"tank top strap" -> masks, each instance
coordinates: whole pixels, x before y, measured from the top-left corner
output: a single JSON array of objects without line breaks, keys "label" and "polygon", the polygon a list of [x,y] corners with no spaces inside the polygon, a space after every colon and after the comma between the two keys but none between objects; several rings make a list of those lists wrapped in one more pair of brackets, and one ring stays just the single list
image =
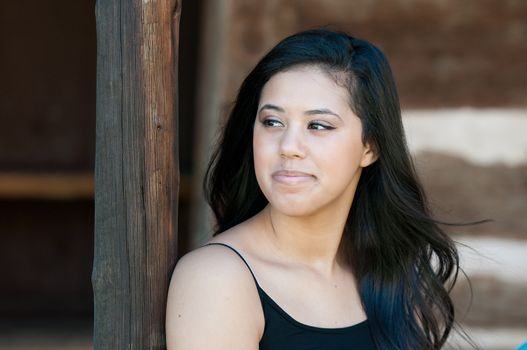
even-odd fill
[{"label": "tank top strap", "polygon": [[257,287],[259,287],[259,285],[253,272],[251,268],[243,256],[235,249],[231,246],[223,243],[216,242],[214,243],[209,243],[204,245],[204,246],[211,245],[221,245],[226,247],[230,249],[238,255],[245,264],[250,272],[252,276]]}]

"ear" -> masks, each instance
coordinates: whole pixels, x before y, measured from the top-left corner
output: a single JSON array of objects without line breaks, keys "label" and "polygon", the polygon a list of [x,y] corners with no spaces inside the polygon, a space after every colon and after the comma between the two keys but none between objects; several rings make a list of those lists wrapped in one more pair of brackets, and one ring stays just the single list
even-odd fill
[{"label": "ear", "polygon": [[360,166],[364,168],[374,163],[378,158],[378,153],[376,149],[369,143],[371,142],[367,142],[364,148],[364,149],[360,163]]}]

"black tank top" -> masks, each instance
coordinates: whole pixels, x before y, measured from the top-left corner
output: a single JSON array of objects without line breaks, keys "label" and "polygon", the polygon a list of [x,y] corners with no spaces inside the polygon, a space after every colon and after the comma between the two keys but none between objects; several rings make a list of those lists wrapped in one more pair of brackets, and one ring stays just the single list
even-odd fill
[{"label": "black tank top", "polygon": [[237,250],[226,244],[220,243],[210,243],[206,245],[223,245],[235,252],[241,258],[248,268],[254,279],[262,305],[264,314],[265,324],[263,335],[259,343],[259,350],[376,350],[372,337],[369,325],[367,320],[351,326],[340,328],[322,328],[306,325],[299,322],[294,319],[281,308],[259,285],[248,263]]}]

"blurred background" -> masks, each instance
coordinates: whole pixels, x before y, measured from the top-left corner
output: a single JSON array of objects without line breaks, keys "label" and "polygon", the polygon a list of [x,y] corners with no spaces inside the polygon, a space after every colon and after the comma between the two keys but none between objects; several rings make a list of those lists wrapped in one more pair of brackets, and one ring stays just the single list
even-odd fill
[{"label": "blurred background", "polygon": [[[446,229],[460,245],[463,265],[472,282],[472,295],[463,276],[453,293],[462,324],[483,349],[497,350],[514,349],[527,339],[527,0],[183,0],[180,43],[180,165],[182,178],[179,221],[179,247],[180,255],[204,242],[210,234],[210,217],[200,191],[201,178],[219,124],[232,105],[238,86],[257,60],[283,37],[303,29],[329,26],[372,41],[388,55],[398,85],[408,142],[437,218],[457,222],[493,219],[487,224]],[[96,69],[95,0],[0,1],[0,349],[91,349],[93,310],[90,279],[93,254],[93,176],[95,145],[95,89]]]}]

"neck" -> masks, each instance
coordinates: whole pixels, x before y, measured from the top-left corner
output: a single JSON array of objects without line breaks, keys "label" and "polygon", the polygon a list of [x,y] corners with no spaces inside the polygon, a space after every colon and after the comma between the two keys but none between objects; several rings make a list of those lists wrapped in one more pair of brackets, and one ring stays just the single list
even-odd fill
[{"label": "neck", "polygon": [[315,215],[307,217],[295,217],[287,216],[275,210],[269,205],[261,212],[264,223],[266,237],[276,252],[294,263],[299,264],[317,271],[321,274],[331,276],[341,264],[338,255],[339,247],[347,217],[348,211],[340,213],[336,212],[319,212]]}]

